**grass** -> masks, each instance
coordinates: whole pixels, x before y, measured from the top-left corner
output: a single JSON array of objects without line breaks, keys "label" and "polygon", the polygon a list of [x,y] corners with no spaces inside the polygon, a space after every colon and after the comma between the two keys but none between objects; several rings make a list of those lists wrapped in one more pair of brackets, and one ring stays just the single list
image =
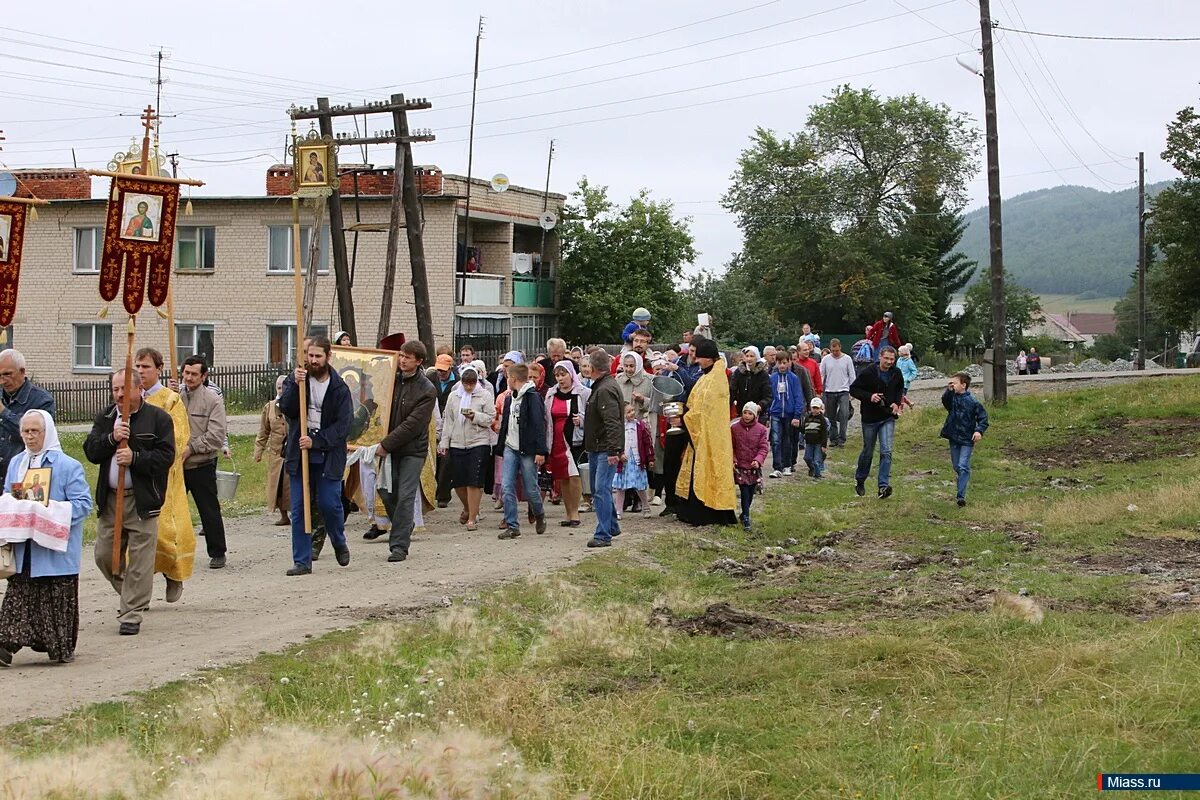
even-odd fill
[{"label": "grass", "polygon": [[[900,421],[891,500],[857,499],[848,489],[850,452],[836,450],[828,481],[772,482],[752,535],[738,529],[668,530],[562,571],[501,586],[409,623],[371,623],[236,667],[200,673],[124,702],[96,705],[58,719],[7,727],[0,765],[13,786],[43,785],[72,797],[587,797],[591,798],[874,797],[894,798],[1063,797],[1094,791],[1095,772],[1194,772],[1200,716],[1200,615],[1194,602],[1159,603],[1179,585],[1200,581],[1194,546],[1200,535],[1200,430],[1145,440],[1156,424],[1122,428],[1121,419],[1154,418],[1162,426],[1200,416],[1195,381],[1180,379],[1015,399],[992,413],[992,429],[976,453],[969,507],[957,509],[937,409],[922,409]],[[803,628],[796,639],[693,636],[647,623],[655,606],[689,616],[718,601]],[[771,546],[796,555],[798,565],[737,579],[708,569],[720,557],[755,562]],[[1036,626],[990,608],[990,591],[1023,589],[1047,610]],[[1146,554],[1151,545],[1176,548],[1169,575],[1126,569],[1127,564],[1169,562]],[[1044,466],[1047,452],[1079,454],[1076,466]],[[1121,439],[1138,435],[1138,460],[1120,461]],[[89,782],[72,778],[99,763],[120,766]],[[831,541],[833,559],[816,552]]]},{"label": "grass", "polygon": [[1092,297],[1081,299],[1074,295],[1054,294],[1040,294],[1039,298],[1043,311],[1049,313],[1064,314],[1069,311],[1079,313],[1112,313],[1115,305],[1120,297]]}]

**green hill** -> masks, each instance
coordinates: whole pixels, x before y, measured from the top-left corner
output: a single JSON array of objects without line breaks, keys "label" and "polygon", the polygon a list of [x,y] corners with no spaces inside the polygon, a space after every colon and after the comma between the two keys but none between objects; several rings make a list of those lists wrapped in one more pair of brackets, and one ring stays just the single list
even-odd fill
[{"label": "green hill", "polygon": [[[1137,240],[1137,188],[1114,192],[1104,192],[1081,186],[1059,186],[1018,195],[1003,201],[1004,258],[1007,269],[1024,285],[1039,293],[1100,296],[1122,296],[1130,282],[1130,274],[1136,266]],[[961,242],[961,250],[981,265],[981,274],[986,271],[989,257],[987,206],[965,214],[968,226]],[[1169,184],[1165,182],[1146,187],[1148,194],[1153,195]]]}]

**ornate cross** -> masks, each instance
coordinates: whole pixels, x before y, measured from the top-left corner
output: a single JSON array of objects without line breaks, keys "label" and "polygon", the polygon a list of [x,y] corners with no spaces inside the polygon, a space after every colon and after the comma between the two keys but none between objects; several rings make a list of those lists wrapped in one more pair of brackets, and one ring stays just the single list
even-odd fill
[{"label": "ornate cross", "polygon": [[144,176],[149,174],[148,166],[150,142],[150,132],[152,127],[158,118],[153,107],[148,104],[141,117],[145,129],[142,147],[141,162],[141,171]]}]

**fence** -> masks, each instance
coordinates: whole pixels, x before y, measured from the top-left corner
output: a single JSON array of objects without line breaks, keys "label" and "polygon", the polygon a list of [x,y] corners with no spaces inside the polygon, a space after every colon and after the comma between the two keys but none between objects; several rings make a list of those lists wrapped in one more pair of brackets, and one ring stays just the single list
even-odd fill
[{"label": "fence", "polygon": [[[224,395],[226,408],[229,413],[244,413],[256,411],[275,394],[275,383],[277,376],[288,371],[289,366],[278,364],[216,366],[209,371],[209,380],[221,388]],[[92,421],[96,415],[112,403],[110,379],[106,377],[99,379],[51,382],[40,384],[54,397],[56,409],[55,417],[57,423],[79,423]]]}]

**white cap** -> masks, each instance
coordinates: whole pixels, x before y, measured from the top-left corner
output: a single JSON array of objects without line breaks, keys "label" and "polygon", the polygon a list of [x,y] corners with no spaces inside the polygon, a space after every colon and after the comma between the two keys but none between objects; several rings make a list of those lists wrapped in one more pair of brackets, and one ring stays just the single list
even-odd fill
[{"label": "white cap", "polygon": [[820,397],[814,397],[810,403],[810,408],[821,408],[823,409],[825,405],[823,401]]},{"label": "white cap", "polygon": [[751,411],[757,416],[761,413],[761,409],[759,405],[752,401],[748,401],[743,407],[743,413],[746,411]]}]

